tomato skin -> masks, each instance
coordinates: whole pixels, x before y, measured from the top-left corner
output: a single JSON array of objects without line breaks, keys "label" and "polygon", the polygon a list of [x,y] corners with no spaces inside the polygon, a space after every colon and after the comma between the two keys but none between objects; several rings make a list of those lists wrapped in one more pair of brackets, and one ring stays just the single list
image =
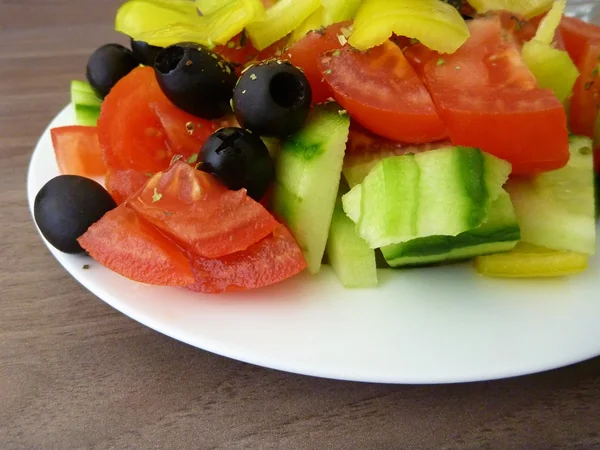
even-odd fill
[{"label": "tomato skin", "polygon": [[149,181],[151,174],[146,174],[130,169],[125,169],[125,170],[109,168],[106,174],[105,183],[105,187],[118,204],[125,202],[128,198],[137,192]]},{"label": "tomato skin", "polygon": [[405,58],[400,48],[388,41],[382,45],[371,49],[365,53],[361,53],[348,46],[344,47],[338,55],[321,57],[321,68],[337,102],[349,113],[351,117],[371,132],[389,139],[403,142],[422,143],[440,140],[447,136],[447,131],[436,110],[430,95],[415,71]]},{"label": "tomato skin", "polygon": [[233,292],[259,288],[274,284],[296,275],[306,268],[306,262],[300,249],[291,234],[285,226],[281,225],[272,232],[269,236],[254,244],[244,251],[231,254],[221,258],[211,259],[201,258],[195,255],[190,257],[196,281],[187,288],[197,292],[212,293]]},{"label": "tomato skin", "polygon": [[589,41],[586,45],[584,52],[580,58],[578,68],[581,74],[575,85],[569,110],[570,112],[570,126],[573,133],[590,137],[594,137],[594,132],[596,120],[600,111],[600,75],[598,70],[600,62],[600,40],[596,41]]},{"label": "tomato skin", "polygon": [[131,169],[142,172],[156,172],[166,169],[174,155],[180,154],[186,159],[198,151],[206,140],[216,129],[218,125],[186,113],[174,106],[162,92],[156,80],[152,67],[139,67],[119,81],[104,100],[98,122],[98,136],[102,148],[104,160],[108,167],[116,169]]},{"label": "tomato skin", "polygon": [[342,45],[337,37],[342,34],[341,29],[350,25],[352,22],[342,22],[328,27],[324,30],[315,30],[311,31],[305,36],[284,52],[281,59],[287,59],[295,66],[301,68],[304,72],[311,86],[314,104],[324,102],[333,96],[331,89],[325,81],[320,66],[320,58],[328,52],[340,49]]},{"label": "tomato skin", "polygon": [[564,43],[566,49],[574,63],[579,67],[580,63],[586,52],[586,47],[589,41],[600,41],[600,27],[589,23],[577,18],[569,17],[564,16],[561,21],[560,30]]},{"label": "tomato skin", "polygon": [[143,283],[164,286],[186,286],[195,281],[189,262],[183,252],[172,242],[167,239],[153,227],[141,218],[131,209],[121,204],[115,209],[109,212],[99,221],[92,225],[84,235],[78,239],[82,247],[89,253],[92,258],[111,270],[129,279]]},{"label": "tomato skin", "polygon": [[127,204],[164,234],[186,250],[203,258],[217,258],[236,252],[242,251],[270,234],[280,225],[265,208],[247,196],[245,190],[233,191],[229,190],[212,175],[195,169],[182,161],[178,161],[165,172],[157,174],[151,178],[141,192],[128,200]]},{"label": "tomato skin", "polygon": [[97,128],[89,126],[67,126],[50,129],[50,132],[57,163],[62,174],[78,175],[86,177],[94,177],[104,175],[107,169],[102,157],[102,150],[98,138]]},{"label": "tomato skin", "polygon": [[564,108],[551,91],[538,88],[534,77],[525,65],[516,46],[511,42],[504,40],[501,24],[497,17],[472,20],[470,24],[471,38],[455,54],[444,56],[444,63],[440,65],[437,61],[431,61],[424,67],[427,84],[441,116],[448,128],[453,145],[473,146],[512,163],[514,174],[529,174],[562,168],[569,159],[567,122]]}]

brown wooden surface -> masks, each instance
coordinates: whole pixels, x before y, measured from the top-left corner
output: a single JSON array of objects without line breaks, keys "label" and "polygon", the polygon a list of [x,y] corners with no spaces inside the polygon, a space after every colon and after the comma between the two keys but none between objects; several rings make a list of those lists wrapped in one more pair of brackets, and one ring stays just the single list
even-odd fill
[{"label": "brown wooden surface", "polygon": [[600,448],[600,359],[573,367],[519,379],[450,386],[393,386],[339,382],[287,374],[247,365],[198,350],[163,336],[128,319],[86,291],[63,270],[40,242],[29,216],[25,195],[25,172],[35,141],[53,115],[68,101],[68,80],[83,76],[86,58],[94,48],[108,41],[125,41],[110,29],[119,0],[0,0],[0,323],[0,449],[137,448],[176,449],[235,448],[323,449],[394,448],[421,449]]}]

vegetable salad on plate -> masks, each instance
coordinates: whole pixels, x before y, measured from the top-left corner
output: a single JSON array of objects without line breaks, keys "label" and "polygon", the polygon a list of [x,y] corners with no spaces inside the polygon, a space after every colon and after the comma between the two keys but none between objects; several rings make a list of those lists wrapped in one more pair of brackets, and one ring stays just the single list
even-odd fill
[{"label": "vegetable salad on plate", "polygon": [[49,181],[36,196],[33,215],[40,230],[50,245],[65,253],[84,253],[121,276],[143,283],[217,293],[254,289],[280,282],[306,270],[316,275],[324,263],[331,265],[344,287],[369,288],[378,285],[378,266],[400,269],[469,260],[481,276],[531,278],[568,276],[584,271],[596,249],[595,173],[600,166],[600,27],[565,15],[566,0],[457,0],[128,0],[116,12],[115,29],[131,38],[130,48],[110,43],[99,48],[89,57],[85,79],[71,82],[71,98],[77,123],[50,130],[60,176]]}]

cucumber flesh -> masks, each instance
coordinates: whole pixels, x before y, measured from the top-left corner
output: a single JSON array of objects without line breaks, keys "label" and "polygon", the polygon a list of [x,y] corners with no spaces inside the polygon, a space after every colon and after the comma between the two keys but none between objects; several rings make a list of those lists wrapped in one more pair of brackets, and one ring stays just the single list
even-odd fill
[{"label": "cucumber flesh", "polygon": [[362,288],[375,287],[378,283],[375,251],[369,247],[365,241],[356,233],[354,224],[345,214],[342,207],[341,199],[337,200],[332,219],[327,246],[327,254],[330,264],[343,286],[347,288]]},{"label": "cucumber flesh", "polygon": [[71,83],[71,101],[74,106],[77,125],[92,126],[96,126],[100,112],[102,103],[102,99],[98,97],[92,87],[86,81],[73,80]]},{"label": "cucumber flesh", "polygon": [[520,239],[520,230],[509,195],[504,191],[492,204],[488,218],[481,226],[455,236],[446,236],[442,235],[419,238],[405,243],[382,247],[382,253],[391,267],[414,266],[468,259],[478,256],[506,252],[512,250]]},{"label": "cucumber flesh", "polygon": [[290,229],[303,252],[311,273],[319,272],[327,241],[339,185],[350,122],[349,117],[340,106],[332,102],[314,107],[301,130],[283,142],[276,164],[276,179],[274,184],[272,206],[275,213]]},{"label": "cucumber flesh", "polygon": [[570,140],[570,159],[566,167],[558,170],[544,173],[535,177],[511,179],[505,187],[511,196],[522,232],[522,240],[527,243],[555,250],[578,252],[590,255],[595,253],[596,241],[594,182],[592,140],[586,137],[572,136]]}]

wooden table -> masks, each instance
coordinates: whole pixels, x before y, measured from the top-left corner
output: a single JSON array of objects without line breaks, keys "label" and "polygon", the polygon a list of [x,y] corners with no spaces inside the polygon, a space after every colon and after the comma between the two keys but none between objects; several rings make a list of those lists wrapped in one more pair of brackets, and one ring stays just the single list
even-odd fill
[{"label": "wooden table", "polygon": [[0,307],[0,449],[138,448],[175,449],[233,448],[322,449],[559,448],[600,448],[600,359],[553,372],[511,380],[447,386],[393,386],[332,381],[282,373],[237,362],[190,347],[159,334],[132,321],[86,291],[64,271],[40,242],[30,218],[25,197],[25,173],[33,146],[49,120],[68,100],[68,80],[83,77],[86,59],[96,47],[108,41],[126,42],[112,30],[112,22],[119,0],[0,0]]}]

